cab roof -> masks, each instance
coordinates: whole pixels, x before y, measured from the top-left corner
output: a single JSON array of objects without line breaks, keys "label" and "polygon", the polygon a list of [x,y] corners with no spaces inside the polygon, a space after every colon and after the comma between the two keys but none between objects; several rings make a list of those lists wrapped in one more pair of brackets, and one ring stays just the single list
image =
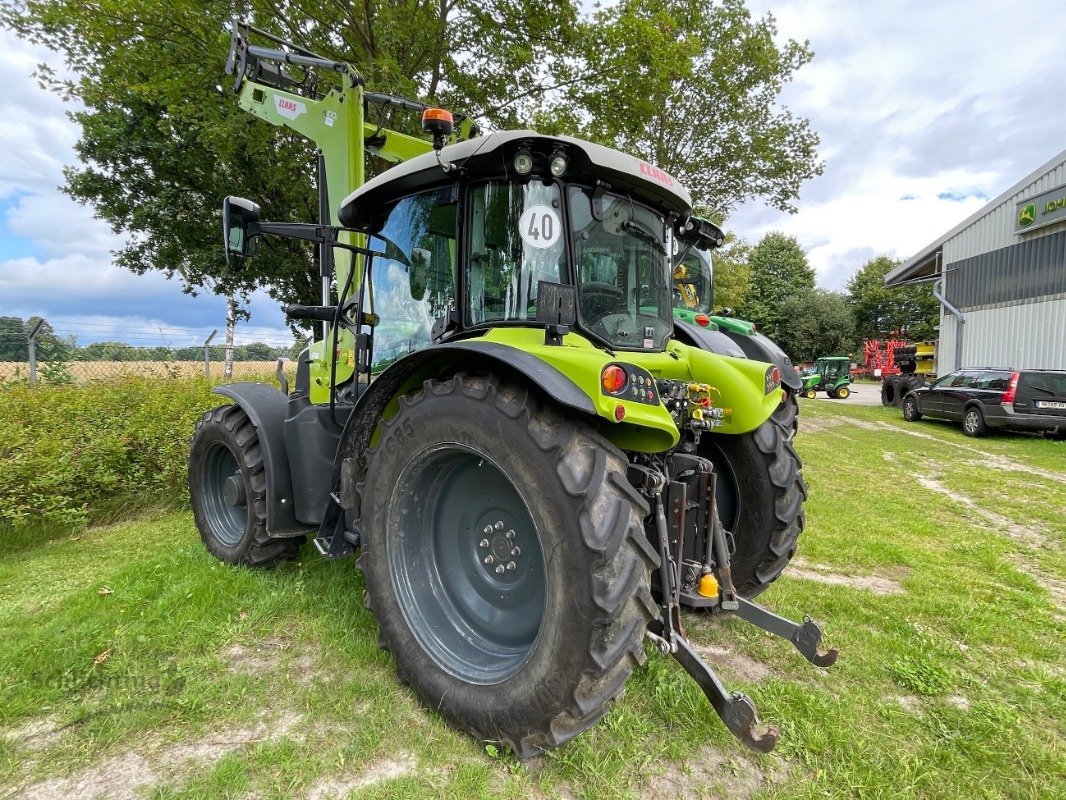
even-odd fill
[{"label": "cab roof", "polygon": [[[503,178],[514,173],[511,167],[515,155],[522,149],[546,159],[555,151],[562,151],[569,160],[564,178],[593,185],[597,179],[607,184],[609,191],[633,196],[665,212],[675,214],[684,221],[691,212],[691,196],[678,180],[664,171],[640,159],[613,149],[568,136],[543,136],[529,129],[498,132],[446,146],[440,153],[440,159],[463,171],[466,177],[473,179]],[[441,168],[436,154],[431,152],[394,166],[345,197],[338,212],[340,223],[349,228],[365,228],[376,210],[404,196],[454,183],[457,172]]]}]

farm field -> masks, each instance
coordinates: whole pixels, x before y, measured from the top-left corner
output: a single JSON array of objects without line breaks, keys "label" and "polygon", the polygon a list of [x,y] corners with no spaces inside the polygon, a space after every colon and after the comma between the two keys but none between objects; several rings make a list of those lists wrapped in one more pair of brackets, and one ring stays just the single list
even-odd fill
[{"label": "farm field", "polygon": [[403,798],[995,798],[1066,797],[1066,443],[1006,435],[968,440],[956,425],[903,422],[897,409],[803,400],[798,446],[810,490],[806,526],[794,564],[760,600],[793,618],[808,613],[825,624],[827,644],[840,648],[840,660],[829,671],[811,667],[788,645],[738,621],[685,615],[690,636],[731,687],[752,696],[763,719],[782,728],[775,754],[753,755],[729,736],[695,685],[674,662],[655,654],[632,676],[625,696],[600,724],[560,749],[523,763],[452,730],[397,682],[390,656],[378,648],[375,620],[362,604],[363,581],[352,560],[329,564],[307,546],[302,561],[263,573],[229,568],[208,557],[185,510],[158,510],[116,524],[44,537],[0,530],[0,798]]},{"label": "farm field", "polygon": [[[106,380],[129,376],[169,378],[182,377],[198,377],[204,374],[204,361],[71,361],[63,365],[73,381],[80,383],[99,380]],[[276,367],[276,361],[234,361],[234,376],[263,375],[272,375]],[[0,381],[9,380],[17,377],[27,381],[28,367],[26,363],[0,361]],[[211,376],[222,377],[224,364],[220,361],[211,361]],[[43,371],[40,364],[39,372]]]}]

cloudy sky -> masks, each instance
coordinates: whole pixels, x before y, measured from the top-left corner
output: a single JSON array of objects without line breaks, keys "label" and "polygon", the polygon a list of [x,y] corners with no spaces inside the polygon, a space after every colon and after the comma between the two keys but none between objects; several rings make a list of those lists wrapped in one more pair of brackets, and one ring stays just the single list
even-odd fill
[{"label": "cloudy sky", "polygon": [[[821,136],[825,173],[803,187],[797,215],[785,215],[754,203],[737,211],[726,227],[752,242],[774,229],[798,237],[825,288],[842,289],[848,277],[873,255],[910,256],[1065,148],[1066,81],[1061,80],[1062,8],[1052,0],[953,2],[926,0],[748,0],[753,12],[773,11],[783,37],[809,40],[816,57],[786,89],[783,100],[795,113],[808,117]],[[0,315],[46,315],[59,331],[76,333],[80,343],[112,337],[142,344],[190,344],[224,324],[224,302],[211,296],[189,297],[157,273],[139,277],[110,266],[109,253],[122,239],[58,191],[64,164],[72,163],[77,132],[59,99],[39,89],[30,74],[38,61],[59,61],[0,30],[0,71],[7,85],[0,99]],[[289,340],[277,305],[262,296],[252,298],[252,322],[242,325],[241,340]]]}]

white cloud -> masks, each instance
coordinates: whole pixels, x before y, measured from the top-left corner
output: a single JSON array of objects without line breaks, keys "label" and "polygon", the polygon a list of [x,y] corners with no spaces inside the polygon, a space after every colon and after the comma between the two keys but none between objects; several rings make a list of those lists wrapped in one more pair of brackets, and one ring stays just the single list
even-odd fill
[{"label": "white cloud", "polygon": [[816,57],[783,92],[783,102],[796,113],[809,118],[822,137],[821,152],[827,163],[825,174],[802,187],[798,213],[792,217],[751,203],[728,220],[726,227],[753,242],[772,229],[794,235],[809,248],[809,258],[823,284],[836,290],[868,258],[881,253],[907,258],[993,198],[1063,148],[1060,108],[1066,106],[1066,84],[1055,75],[1061,43],[1061,9],[1054,2],[950,4],[905,0],[855,3],[848,0],[753,0],[752,13],[774,12],[782,37],[810,41]]}]

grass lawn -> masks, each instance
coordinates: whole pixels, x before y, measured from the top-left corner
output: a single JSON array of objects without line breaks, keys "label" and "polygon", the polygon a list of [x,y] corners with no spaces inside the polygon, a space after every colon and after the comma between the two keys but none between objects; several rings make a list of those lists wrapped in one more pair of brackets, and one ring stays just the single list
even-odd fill
[{"label": "grass lawn", "polygon": [[495,752],[446,726],[396,681],[390,656],[377,648],[375,620],[362,606],[363,584],[353,562],[327,563],[308,549],[302,562],[265,573],[227,568],[206,555],[187,512],[162,512],[49,540],[6,533],[0,543],[0,798],[130,797],[181,798],[405,797],[497,798],[729,797],[1066,798],[1066,444],[1006,435],[967,440],[958,427],[934,422],[906,424],[897,410],[805,401],[797,443],[810,489],[806,528],[796,563],[762,598],[771,608],[796,618],[807,612],[825,623],[828,643],[842,650],[830,671],[811,667],[788,645],[740,622],[687,615],[689,634],[731,685],[752,695],[764,720],[781,726],[779,749],[768,757],[749,753],[727,734],[693,682],[671,661],[653,654],[604,721],[563,748],[525,763]]}]

